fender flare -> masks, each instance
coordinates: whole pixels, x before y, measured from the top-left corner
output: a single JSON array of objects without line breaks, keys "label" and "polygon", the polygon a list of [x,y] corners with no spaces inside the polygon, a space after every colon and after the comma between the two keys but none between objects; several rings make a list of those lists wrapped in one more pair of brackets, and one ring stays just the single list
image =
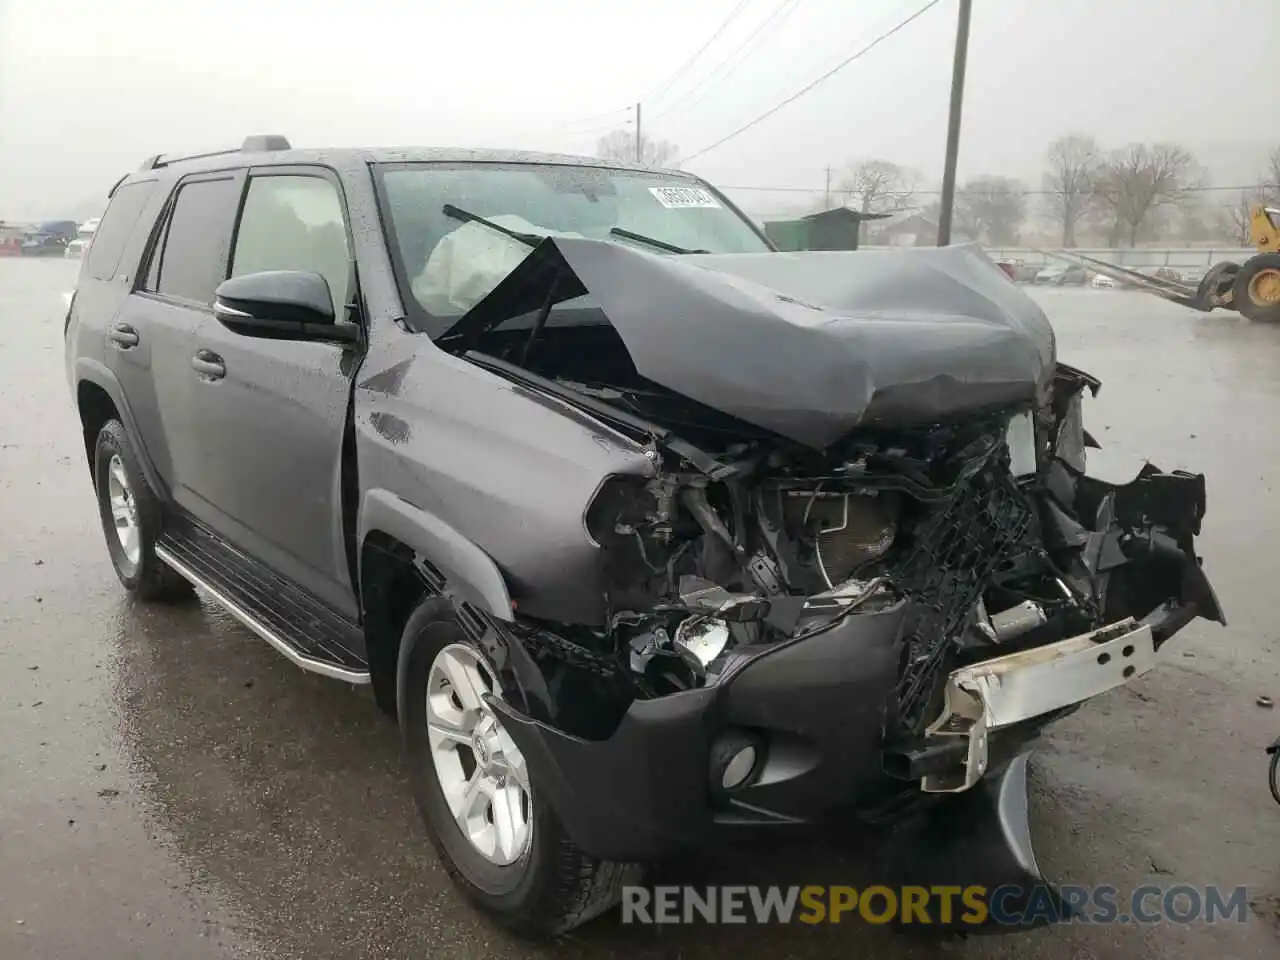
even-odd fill
[{"label": "fender flare", "polygon": [[168,499],[167,490],[151,460],[124,392],[114,373],[100,361],[87,357],[78,357],[74,364],[73,398],[79,415],[79,387],[81,383],[91,383],[105,391],[115,407],[126,430],[133,440],[136,455],[145,477],[151,488],[162,499]]},{"label": "fender flare", "polygon": [[505,580],[494,561],[478,546],[437,516],[384,489],[374,488],[365,492],[360,505],[358,525],[358,541],[362,547],[370,533],[383,532],[406,544],[438,570],[446,579],[446,591],[458,600],[470,603],[497,620],[513,621],[512,601]]}]

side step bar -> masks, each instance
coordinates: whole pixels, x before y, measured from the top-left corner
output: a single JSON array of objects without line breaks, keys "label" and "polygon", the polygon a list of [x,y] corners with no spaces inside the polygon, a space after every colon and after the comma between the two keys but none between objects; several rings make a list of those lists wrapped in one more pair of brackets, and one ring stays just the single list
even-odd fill
[{"label": "side step bar", "polygon": [[264,565],[223,542],[218,536],[193,523],[180,519],[167,528],[155,545],[156,556],[197,587],[204,589],[233,616],[301,669],[353,684],[368,684],[370,679],[367,662],[352,651],[363,650],[364,643],[360,628],[304,591],[270,571]]}]

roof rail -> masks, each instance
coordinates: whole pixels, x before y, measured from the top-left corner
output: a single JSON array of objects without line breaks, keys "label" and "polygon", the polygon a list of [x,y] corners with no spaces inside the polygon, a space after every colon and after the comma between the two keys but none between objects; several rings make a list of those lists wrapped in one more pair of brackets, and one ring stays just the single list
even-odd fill
[{"label": "roof rail", "polygon": [[246,138],[241,147],[241,152],[265,152],[291,150],[291,145],[287,138],[282,135],[268,134],[264,135],[253,135]]},{"label": "roof rail", "polygon": [[233,154],[243,152],[266,152],[288,150],[292,148],[287,138],[281,135],[248,135],[239,148],[170,157],[161,153],[147,158],[140,167],[139,171],[147,171],[164,167],[179,162]]}]

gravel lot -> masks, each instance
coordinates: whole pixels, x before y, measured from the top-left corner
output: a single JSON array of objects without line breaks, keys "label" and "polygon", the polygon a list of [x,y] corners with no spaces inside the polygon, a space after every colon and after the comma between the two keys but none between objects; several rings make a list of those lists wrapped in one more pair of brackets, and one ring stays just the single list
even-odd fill
[{"label": "gravel lot", "polygon": [[[173,610],[135,606],[126,599],[107,561],[63,367],[60,294],[74,284],[76,262],[0,260],[0,807],[0,958],[120,958],[611,957],[926,957],[938,947],[872,926],[638,929],[608,918],[551,947],[532,946],[496,932],[457,898],[426,842],[399,774],[395,728],[377,712],[368,693],[299,672],[209,602]],[[1062,358],[1103,378],[1105,388],[1086,410],[1087,424],[1107,449],[1095,461],[1100,471],[1131,474],[1144,454],[1163,467],[1201,470],[1209,476],[1209,509],[1201,550],[1232,625],[1194,624],[1167,646],[1164,668],[1061,723],[1034,759],[1036,843],[1047,875],[1129,889],[1144,883],[1248,886],[1253,903],[1247,924],[1062,927],[1009,936],[946,942],[942,951],[959,958],[1273,958],[1280,948],[1280,811],[1265,792],[1263,747],[1280,732],[1280,713],[1254,704],[1261,693],[1280,699],[1279,627],[1269,601],[1280,565],[1280,515],[1271,492],[1280,482],[1280,434],[1270,424],[1280,405],[1280,330],[1250,326],[1230,314],[1200,315],[1134,292],[1058,289],[1033,291],[1057,324]],[[675,878],[700,883],[867,883],[856,838],[840,837],[737,852],[733,860],[673,867]]]}]

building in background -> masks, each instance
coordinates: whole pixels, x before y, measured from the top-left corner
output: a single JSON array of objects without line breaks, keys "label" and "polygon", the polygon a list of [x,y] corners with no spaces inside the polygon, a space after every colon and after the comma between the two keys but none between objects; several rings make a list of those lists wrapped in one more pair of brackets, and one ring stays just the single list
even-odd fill
[{"label": "building in background", "polygon": [[794,219],[765,221],[762,225],[766,234],[780,251],[823,250],[857,250],[859,245],[861,225],[864,221],[884,219],[888,214],[864,213],[842,206]]}]

